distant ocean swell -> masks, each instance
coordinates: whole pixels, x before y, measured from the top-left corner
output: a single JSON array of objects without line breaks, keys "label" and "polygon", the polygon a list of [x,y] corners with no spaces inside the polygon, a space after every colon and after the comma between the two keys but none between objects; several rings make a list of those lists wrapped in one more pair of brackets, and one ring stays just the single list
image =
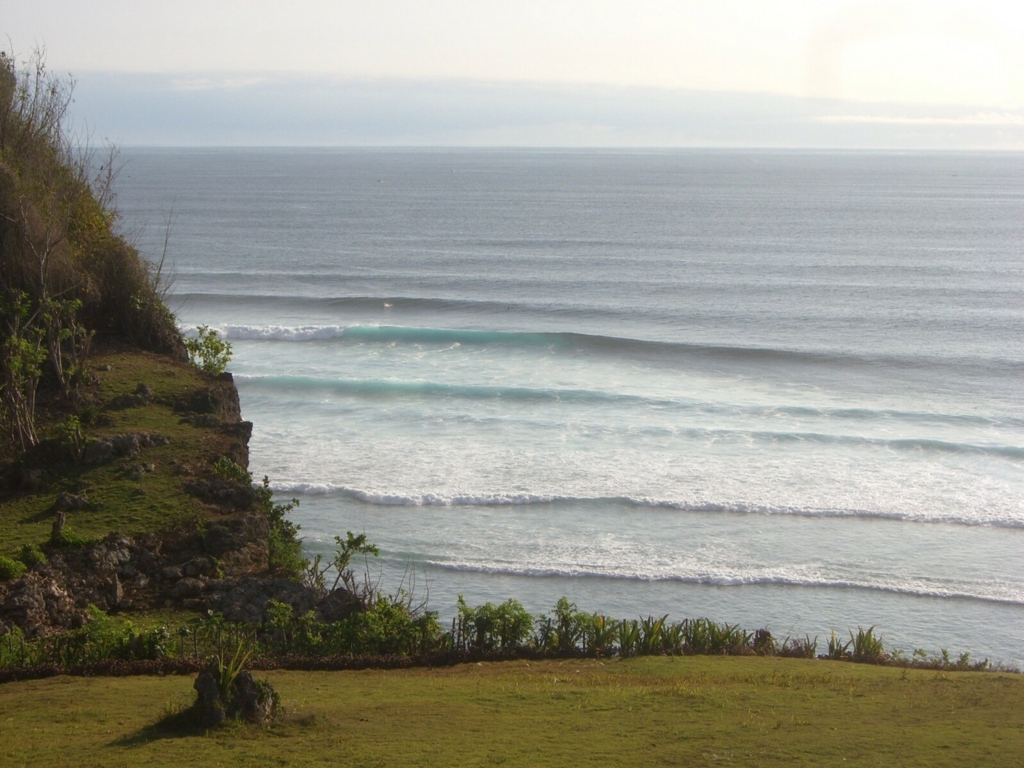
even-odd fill
[{"label": "distant ocean swell", "polygon": [[771,585],[828,589],[852,589],[878,591],[921,597],[950,598],[1018,605],[1024,605],[1024,597],[1019,586],[998,585],[986,592],[915,583],[888,583],[780,573],[778,569],[746,573],[728,569],[716,572],[647,573],[579,566],[533,566],[510,563],[479,563],[431,559],[424,562],[433,567],[454,571],[510,576],[612,579],[649,582],[675,582],[715,586]]},{"label": "distant ocean swell", "polygon": [[[366,324],[285,326],[275,325],[240,325],[226,324],[216,328],[228,339],[292,342],[331,341],[362,343],[441,345],[504,345],[512,347],[541,348],[594,352],[617,356],[659,357],[684,355],[756,364],[773,362],[835,366],[885,366],[918,368],[923,366],[959,364],[1006,375],[1018,374],[1024,376],[1024,361],[968,357],[942,358],[914,355],[898,356],[876,356],[761,347],[746,347],[674,342],[567,332],[524,332]],[[185,335],[195,336],[196,326],[184,326]]]},{"label": "distant ocean swell", "polygon": [[994,515],[985,517],[928,515],[890,511],[788,507],[740,503],[693,502],[629,496],[585,497],[549,494],[513,493],[473,494],[408,494],[371,491],[330,483],[298,482],[275,482],[271,486],[276,493],[318,496],[335,496],[378,506],[417,507],[488,507],[542,505],[556,508],[584,504],[604,507],[621,506],[687,512],[701,512],[808,517],[859,518],[925,523],[937,523],[1024,529],[1024,514],[1020,517]]},{"label": "distant ocean swell", "polygon": [[[519,311],[538,312],[552,311],[552,307],[544,304],[517,299],[513,305],[508,302],[479,299],[453,299],[398,296],[370,296],[328,297],[284,295],[220,294],[186,292],[173,295],[175,300],[184,303],[208,303],[218,306],[245,305],[270,305],[308,310],[367,310],[392,309],[400,311],[419,311],[443,315],[455,312],[467,312],[477,314],[507,314],[512,307]],[[603,316],[625,314],[625,312],[611,308],[594,309]],[[229,273],[224,277],[237,279],[237,273]],[[585,314],[587,309],[580,309]]]}]

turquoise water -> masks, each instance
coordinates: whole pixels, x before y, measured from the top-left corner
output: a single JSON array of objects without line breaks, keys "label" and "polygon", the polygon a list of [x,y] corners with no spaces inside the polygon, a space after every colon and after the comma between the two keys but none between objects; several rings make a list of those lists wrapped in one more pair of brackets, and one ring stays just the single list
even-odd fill
[{"label": "turquoise water", "polygon": [[205,322],[227,334],[245,416],[255,422],[251,468],[302,502],[297,514],[311,551],[326,551],[334,534],[362,530],[382,547],[380,583],[391,589],[412,575],[432,606],[449,615],[460,592],[471,602],[515,596],[537,612],[567,594],[582,607],[622,614],[705,615],[786,635],[875,624],[890,643],[908,649],[949,647],[1016,663],[1024,661],[1024,179],[1024,157],[1012,154],[156,150],[131,152],[118,203],[144,250],[159,253],[164,217],[172,210],[173,305],[186,329]]}]

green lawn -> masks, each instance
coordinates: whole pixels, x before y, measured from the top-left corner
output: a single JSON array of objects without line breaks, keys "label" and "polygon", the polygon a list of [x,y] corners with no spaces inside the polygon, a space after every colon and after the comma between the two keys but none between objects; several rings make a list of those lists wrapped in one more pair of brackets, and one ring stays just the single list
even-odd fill
[{"label": "green lawn", "polygon": [[267,673],[288,711],[268,730],[233,725],[205,735],[161,720],[192,701],[191,677],[59,678],[0,686],[0,764],[14,766],[350,765],[355,766],[476,765],[560,766],[711,765],[1022,765],[1024,761],[1024,678],[1014,674],[934,672],[828,662],[749,657],[649,657],[624,661],[509,662],[436,669],[320,673],[282,671]]}]

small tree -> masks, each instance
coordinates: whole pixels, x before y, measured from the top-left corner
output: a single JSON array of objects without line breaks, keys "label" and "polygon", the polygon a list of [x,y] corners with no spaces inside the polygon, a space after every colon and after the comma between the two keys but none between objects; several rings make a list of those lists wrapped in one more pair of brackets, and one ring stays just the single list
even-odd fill
[{"label": "small tree", "polygon": [[0,418],[7,422],[3,425],[11,438],[20,444],[22,451],[38,443],[35,427],[35,404],[42,363],[46,358],[46,351],[41,332],[34,325],[34,316],[30,314],[30,304],[26,294],[18,292],[12,299],[0,302],[0,316],[4,319],[0,344],[0,400],[3,406]]},{"label": "small tree", "polygon": [[[367,541],[366,534],[355,535],[347,530],[345,540],[338,536],[334,537],[336,549],[331,560],[325,564],[321,555],[316,555],[312,562],[307,563],[304,574],[304,580],[307,585],[313,587],[319,594],[325,594],[336,589],[340,585],[366,603],[372,596],[373,590],[366,585],[360,586],[350,566],[353,556],[360,555],[378,557],[380,548]],[[327,587],[326,574],[332,568],[336,574],[331,588]]]},{"label": "small tree", "polygon": [[186,338],[184,342],[192,364],[211,374],[218,374],[224,371],[231,357],[232,351],[231,344],[220,338],[218,332],[205,325],[200,325],[197,329],[198,338]]}]

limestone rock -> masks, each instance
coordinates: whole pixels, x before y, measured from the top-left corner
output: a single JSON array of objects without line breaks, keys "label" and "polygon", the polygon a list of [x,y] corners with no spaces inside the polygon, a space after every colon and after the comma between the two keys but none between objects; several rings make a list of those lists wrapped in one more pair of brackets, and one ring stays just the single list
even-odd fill
[{"label": "limestone rock", "polygon": [[218,684],[218,671],[215,662],[198,674],[193,686],[197,693],[196,707],[200,721],[205,728],[214,727],[228,718],[241,720],[255,724],[264,725],[272,720],[278,707],[278,697],[272,686],[267,681],[258,681],[246,670],[239,672],[230,684],[226,698],[222,696]]},{"label": "limestone rock", "polygon": [[207,668],[198,674],[193,686],[197,693],[197,700],[195,705],[198,710],[201,723],[205,727],[213,727],[222,722],[226,716],[226,709],[220,698],[215,671]]},{"label": "limestone rock", "polygon": [[262,725],[269,723],[275,715],[278,704],[278,696],[268,681],[256,681],[248,671],[244,670],[237,675],[233,686],[236,699],[237,717],[247,722]]},{"label": "limestone rock", "polygon": [[211,414],[226,422],[241,422],[241,413],[237,390],[230,381],[225,381],[226,386],[222,384],[210,387],[197,388],[179,398],[174,409],[180,413]]},{"label": "limestone rock", "polygon": [[111,459],[115,453],[113,444],[109,440],[101,439],[97,439],[86,444],[82,456],[82,462],[87,465],[96,465],[101,464]]},{"label": "limestone rock", "polygon": [[181,579],[170,589],[168,594],[173,598],[178,599],[193,598],[199,596],[207,586],[202,580],[191,577],[185,577]]},{"label": "limestone rock", "polygon": [[220,478],[205,479],[204,477],[185,481],[182,486],[186,491],[208,503],[215,504],[230,510],[248,510],[256,499],[252,486]]},{"label": "limestone rock", "polygon": [[119,396],[110,401],[107,405],[108,409],[118,410],[146,405],[154,400],[154,395],[151,389],[144,382],[140,382],[133,393],[127,393]]},{"label": "limestone rock", "polygon": [[52,506],[53,511],[58,512],[65,512],[71,510],[76,510],[87,509],[92,506],[85,494],[76,495],[65,492],[60,492],[57,496]]}]

